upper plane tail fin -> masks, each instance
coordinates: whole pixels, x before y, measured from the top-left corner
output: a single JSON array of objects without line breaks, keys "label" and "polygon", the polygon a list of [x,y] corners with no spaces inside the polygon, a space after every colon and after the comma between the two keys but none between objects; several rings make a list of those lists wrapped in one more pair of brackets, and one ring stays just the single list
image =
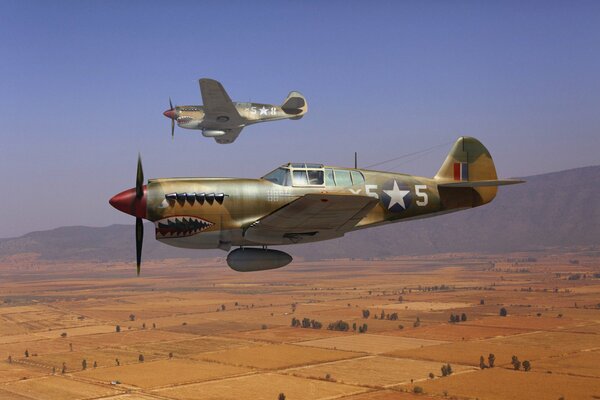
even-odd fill
[{"label": "upper plane tail fin", "polygon": [[288,95],[281,106],[281,108],[285,113],[289,115],[294,115],[289,119],[300,119],[308,110],[308,105],[306,100],[304,96],[300,93],[296,91],[291,91]]}]

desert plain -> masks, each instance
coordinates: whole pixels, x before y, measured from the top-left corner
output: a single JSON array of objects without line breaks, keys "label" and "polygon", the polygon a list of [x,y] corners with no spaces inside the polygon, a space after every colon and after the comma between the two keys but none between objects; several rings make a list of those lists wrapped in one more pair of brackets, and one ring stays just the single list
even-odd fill
[{"label": "desert plain", "polygon": [[494,255],[454,254],[369,260],[347,259],[304,262],[300,260],[280,270],[249,273],[234,272],[220,259],[200,260],[178,259],[144,262],[141,277],[136,277],[133,263],[45,261],[27,253],[0,261],[0,400],[60,400],[93,399],[131,400],[244,399],[277,400],[282,393],[286,399],[390,400],[395,399],[600,399],[600,251],[589,249]]}]

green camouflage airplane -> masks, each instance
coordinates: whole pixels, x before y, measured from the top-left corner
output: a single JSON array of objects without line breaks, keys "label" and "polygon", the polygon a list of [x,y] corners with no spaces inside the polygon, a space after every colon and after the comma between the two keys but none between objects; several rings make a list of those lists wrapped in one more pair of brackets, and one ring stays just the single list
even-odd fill
[{"label": "green camouflage airplane", "polygon": [[136,217],[136,242],[138,273],[141,260],[143,229],[142,218],[154,222],[156,239],[171,246],[198,249],[220,249],[228,251],[233,247],[239,247],[229,253],[227,258],[228,266],[237,271],[255,271],[277,268],[287,265],[293,258],[285,252],[266,248],[270,246],[313,242],[341,237],[348,232],[395,222],[429,217],[480,206],[494,200],[498,186],[524,182],[520,180],[498,180],[493,161],[487,149],[476,138],[462,137],[457,140],[437,174],[432,178],[369,170],[333,167],[310,163],[288,163],[258,179],[226,178],[179,178],[151,179],[145,186],[141,162],[138,157],[136,187],[120,193],[110,199],[110,204],[118,210]]},{"label": "green camouflage airplane", "polygon": [[233,102],[228,95],[220,82],[210,79],[200,79],[199,81],[203,105],[173,106],[169,99],[170,109],[162,113],[171,120],[171,135],[174,136],[175,122],[181,128],[202,130],[203,136],[214,138],[217,143],[226,144],[234,142],[244,127],[255,123],[287,119],[296,120],[302,118],[308,109],[306,99],[299,92],[291,91],[281,106],[269,104],[245,102]]}]

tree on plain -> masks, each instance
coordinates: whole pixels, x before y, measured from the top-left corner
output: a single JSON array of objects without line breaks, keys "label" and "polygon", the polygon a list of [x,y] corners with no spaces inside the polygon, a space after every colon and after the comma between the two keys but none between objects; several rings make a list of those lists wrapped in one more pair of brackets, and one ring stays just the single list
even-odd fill
[{"label": "tree on plain", "polygon": [[82,370],[86,370],[87,368],[87,363],[86,359],[83,359],[82,362]]},{"label": "tree on plain", "polygon": [[466,313],[462,313],[460,319],[463,322],[467,321],[467,317]]},{"label": "tree on plain", "polygon": [[531,367],[531,363],[527,360],[524,360],[522,364],[524,371],[530,371]]},{"label": "tree on plain", "polygon": [[121,332],[121,328],[120,325],[116,325],[115,331],[118,333]]},{"label": "tree on plain", "polygon": [[490,368],[492,368],[494,367],[495,359],[495,355],[492,353],[490,353],[488,357],[488,364]]},{"label": "tree on plain", "polygon": [[513,365],[515,371],[516,370],[520,370],[521,366],[521,362],[519,361],[517,356],[513,355],[512,358],[511,364]]},{"label": "tree on plain", "polygon": [[453,372],[451,365],[449,363],[444,365],[441,368],[442,376],[448,376],[452,374]]},{"label": "tree on plain", "polygon": [[362,314],[363,318],[368,319],[370,315],[370,311],[367,309],[363,310],[362,309]]},{"label": "tree on plain", "polygon": [[507,316],[507,312],[506,308],[502,307],[500,310],[499,315],[503,317],[506,317]]},{"label": "tree on plain", "polygon": [[484,369],[489,367],[485,364],[485,360],[483,356],[484,355],[480,356],[480,361],[479,363],[480,369]]},{"label": "tree on plain", "polygon": [[145,359],[144,358],[143,354],[140,354],[138,358],[139,362],[144,362]]},{"label": "tree on plain", "polygon": [[278,400],[286,400],[286,397],[284,393],[280,393],[278,396]]}]

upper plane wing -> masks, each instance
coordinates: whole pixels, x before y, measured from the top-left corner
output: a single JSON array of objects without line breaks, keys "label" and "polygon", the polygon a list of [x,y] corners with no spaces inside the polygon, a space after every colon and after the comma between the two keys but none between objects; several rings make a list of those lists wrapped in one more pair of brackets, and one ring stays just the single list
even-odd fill
[{"label": "upper plane wing", "polygon": [[199,80],[200,89],[203,102],[203,107],[205,114],[205,120],[220,122],[230,122],[234,123],[239,120],[242,120],[236,108],[221,83],[215,80],[203,78]]},{"label": "upper plane wing", "polygon": [[257,221],[246,230],[245,237],[250,240],[279,240],[283,242],[296,243],[303,240],[318,236],[336,237],[341,236],[352,228],[377,204],[378,200],[372,197],[353,195],[307,194]]},{"label": "upper plane wing", "polygon": [[215,141],[220,144],[226,144],[231,143],[236,140],[243,128],[244,127],[237,127],[235,128],[226,129],[225,131],[226,133],[222,135],[214,137]]}]

